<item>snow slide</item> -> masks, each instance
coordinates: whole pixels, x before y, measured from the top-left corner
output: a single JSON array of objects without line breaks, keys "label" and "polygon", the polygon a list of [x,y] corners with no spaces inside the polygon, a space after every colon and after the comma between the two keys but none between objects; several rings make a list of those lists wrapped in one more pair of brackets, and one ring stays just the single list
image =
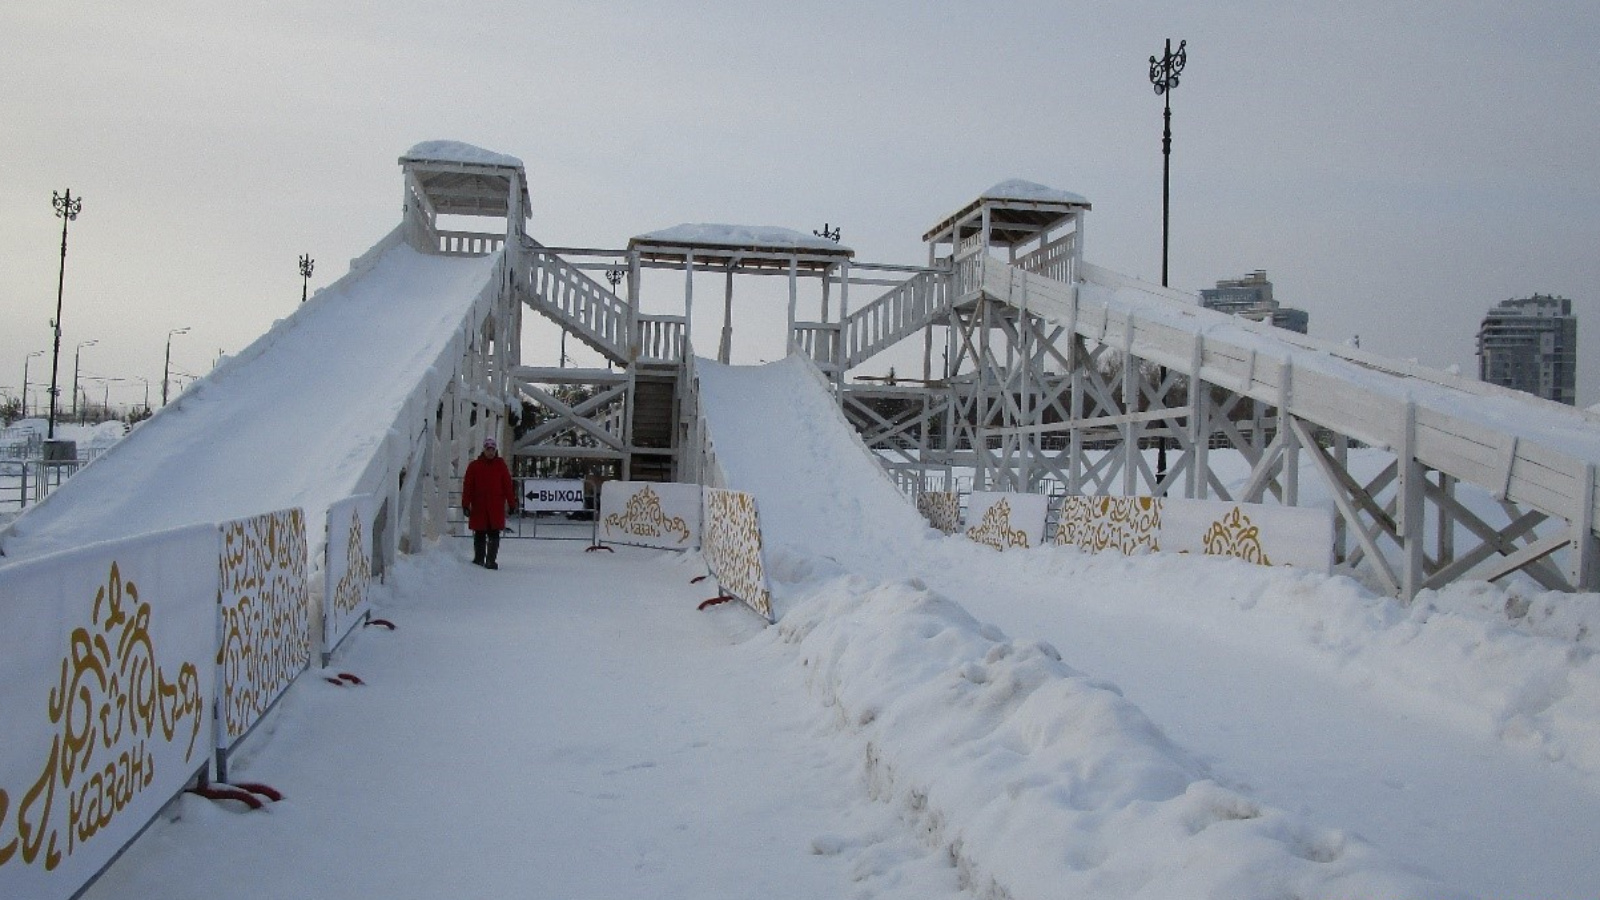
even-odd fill
[{"label": "snow slide", "polygon": [[295,506],[307,509],[308,538],[316,547],[323,527],[321,513],[334,501],[377,486],[362,483],[376,461],[398,443],[390,432],[420,384],[450,375],[436,370],[493,279],[498,257],[458,258],[421,254],[402,242],[398,228],[352,265],[350,273],[312,298],[237,356],[227,360],[0,534],[1,563],[91,543],[198,523],[222,521]]},{"label": "snow slide", "polygon": [[812,691],[864,745],[873,794],[891,800],[960,869],[962,881],[980,897],[1302,897],[1467,897],[1349,832],[1323,826],[1218,781],[1201,758],[1175,743],[1116,687],[1073,668],[1049,642],[1010,639],[911,573],[976,562],[975,577],[1002,584],[1001,573],[1024,563],[1027,554],[996,556],[933,533],[888,480],[843,418],[817,371],[799,356],[761,367],[726,367],[698,359],[701,408],[725,484],[756,494],[772,567],[779,638],[796,646]]}]

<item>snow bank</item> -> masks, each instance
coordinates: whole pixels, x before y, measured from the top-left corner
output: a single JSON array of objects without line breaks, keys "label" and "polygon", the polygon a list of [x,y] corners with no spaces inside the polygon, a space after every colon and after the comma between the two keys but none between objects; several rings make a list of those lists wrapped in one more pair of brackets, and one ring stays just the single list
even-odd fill
[{"label": "snow bank", "polygon": [[800,593],[776,631],[779,639],[797,646],[813,692],[836,711],[838,726],[865,740],[870,788],[918,824],[928,841],[945,849],[976,896],[987,898],[1241,898],[1464,897],[1385,858],[1358,836],[1319,827],[1216,784],[1202,764],[1175,745],[1115,688],[1074,671],[1048,643],[1011,640],[915,581],[877,584],[851,575],[814,584]]}]

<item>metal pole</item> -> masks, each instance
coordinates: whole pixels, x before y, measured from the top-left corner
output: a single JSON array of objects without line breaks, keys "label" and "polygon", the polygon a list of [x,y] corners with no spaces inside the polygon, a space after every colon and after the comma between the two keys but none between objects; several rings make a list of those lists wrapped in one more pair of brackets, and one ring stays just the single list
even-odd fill
[{"label": "metal pole", "polygon": [[26,355],[25,357],[21,403],[21,416],[26,419],[28,415],[27,393],[29,360],[34,357],[43,355],[44,351],[40,350]]},{"label": "metal pole", "polygon": [[79,409],[78,404],[81,349],[86,346],[97,345],[97,339],[84,342],[80,342],[75,349],[74,362],[73,396],[72,417],[79,418]]},{"label": "metal pole", "polygon": [[64,195],[53,193],[53,204],[57,216],[63,219],[56,314],[52,323],[54,340],[47,439],[53,439],[55,420],[57,411],[59,355],[61,340],[61,321],[64,291],[64,269],[67,250],[68,223],[76,218],[82,208],[82,198],[73,198],[69,187]]},{"label": "metal pole", "polygon": [[170,356],[172,337],[179,334],[187,334],[191,328],[186,326],[179,329],[168,330],[162,386],[162,400],[163,406],[167,405],[169,397],[170,367]]},{"label": "metal pole", "polygon": [[[1162,145],[1163,155],[1163,210],[1161,284],[1166,288],[1169,284],[1170,184],[1170,161],[1172,137],[1170,95],[1179,84],[1182,71],[1186,64],[1186,41],[1181,41],[1175,55],[1169,37],[1165,42],[1164,53],[1160,60],[1150,56],[1150,78],[1156,94],[1164,98],[1164,124]],[[1158,452],[1155,494],[1165,494],[1159,487],[1167,472],[1167,455],[1166,426],[1164,422],[1157,446]],[[1160,367],[1157,374],[1157,402],[1165,409],[1165,394],[1166,368]],[[1191,377],[1198,377],[1198,373],[1192,373]]]}]

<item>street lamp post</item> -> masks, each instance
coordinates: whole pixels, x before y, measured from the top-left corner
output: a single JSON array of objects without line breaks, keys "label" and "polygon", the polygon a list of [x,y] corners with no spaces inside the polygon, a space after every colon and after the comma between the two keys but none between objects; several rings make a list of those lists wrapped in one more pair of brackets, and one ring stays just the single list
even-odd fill
[{"label": "street lamp post", "polygon": [[309,278],[313,273],[315,261],[307,254],[302,254],[299,258],[299,271],[302,276],[303,283],[302,288],[302,303],[306,302],[307,296]]},{"label": "street lamp post", "polygon": [[[1181,74],[1186,64],[1186,42],[1182,39],[1175,54],[1167,38],[1162,58],[1151,56],[1149,76],[1156,94],[1164,98],[1163,163],[1163,221],[1161,283],[1163,287],[1168,287],[1169,269],[1170,181],[1170,159],[1172,138],[1170,96],[1179,84]],[[1156,479],[1158,483],[1165,477],[1167,470],[1167,443],[1164,431],[1157,443],[1158,454]],[[1166,378],[1165,366],[1158,370],[1158,393],[1163,392]],[[1165,406],[1164,396],[1157,399]]]},{"label": "street lamp post", "polygon": [[1179,84],[1179,78],[1186,64],[1186,41],[1181,41],[1177,53],[1172,52],[1170,37],[1166,40],[1164,54],[1160,59],[1150,56],[1150,78],[1156,94],[1164,98],[1163,165],[1163,221],[1162,286],[1168,286],[1168,257],[1170,182],[1170,161],[1172,137],[1170,97],[1171,93]]},{"label": "street lamp post", "polygon": [[49,414],[47,429],[47,439],[53,439],[58,400],[58,380],[59,354],[62,331],[61,327],[62,305],[64,290],[64,270],[67,248],[68,223],[76,219],[82,208],[82,198],[73,198],[69,188],[64,195],[53,192],[53,204],[56,214],[63,222],[60,256],[60,271],[58,277],[58,297],[55,317],[52,323],[54,338]]},{"label": "street lamp post", "polygon": [[25,356],[23,379],[21,402],[21,413],[23,418],[28,417],[27,390],[29,382],[28,373],[29,362],[32,358],[44,355],[44,351],[41,350],[30,353]]},{"label": "street lamp post", "polygon": [[186,326],[181,328],[169,330],[167,335],[165,359],[162,386],[162,399],[163,407],[168,404],[170,375],[171,368],[170,364],[172,336],[190,332],[190,327]]},{"label": "street lamp post", "polygon": [[97,339],[78,343],[75,351],[74,362],[73,397],[72,418],[79,418],[79,409],[78,405],[81,349],[86,346],[92,346],[98,343]]}]

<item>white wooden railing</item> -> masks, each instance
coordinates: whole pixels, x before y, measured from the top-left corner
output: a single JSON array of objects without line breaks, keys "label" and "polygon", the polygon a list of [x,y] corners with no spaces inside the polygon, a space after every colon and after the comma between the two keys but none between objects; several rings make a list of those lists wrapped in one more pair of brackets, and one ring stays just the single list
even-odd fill
[{"label": "white wooden railing", "polygon": [[435,231],[438,253],[447,256],[467,256],[472,257],[485,256],[499,251],[505,242],[504,234],[496,234],[448,231]]},{"label": "white wooden railing", "polygon": [[1018,268],[1064,282],[1072,282],[1076,275],[1074,271],[1076,256],[1076,232],[1070,232],[1016,260],[1015,264]]},{"label": "white wooden railing", "polygon": [[820,369],[831,374],[839,370],[841,336],[841,325],[837,323],[796,322],[794,326],[792,335],[796,350],[814,362]]},{"label": "white wooden railing", "polygon": [[846,317],[843,331],[845,348],[844,367],[849,369],[911,335],[948,311],[949,302],[948,279],[943,272],[928,271],[919,273]]},{"label": "white wooden railing", "polygon": [[638,335],[638,361],[648,363],[666,363],[675,364],[684,360],[684,346],[687,327],[685,317],[679,316],[641,315],[636,316]]},{"label": "white wooden railing", "polygon": [[627,303],[573,265],[547,250],[535,247],[527,255],[526,284],[532,303],[543,312],[552,314],[592,346],[619,362],[629,362],[628,338],[631,309]]}]

